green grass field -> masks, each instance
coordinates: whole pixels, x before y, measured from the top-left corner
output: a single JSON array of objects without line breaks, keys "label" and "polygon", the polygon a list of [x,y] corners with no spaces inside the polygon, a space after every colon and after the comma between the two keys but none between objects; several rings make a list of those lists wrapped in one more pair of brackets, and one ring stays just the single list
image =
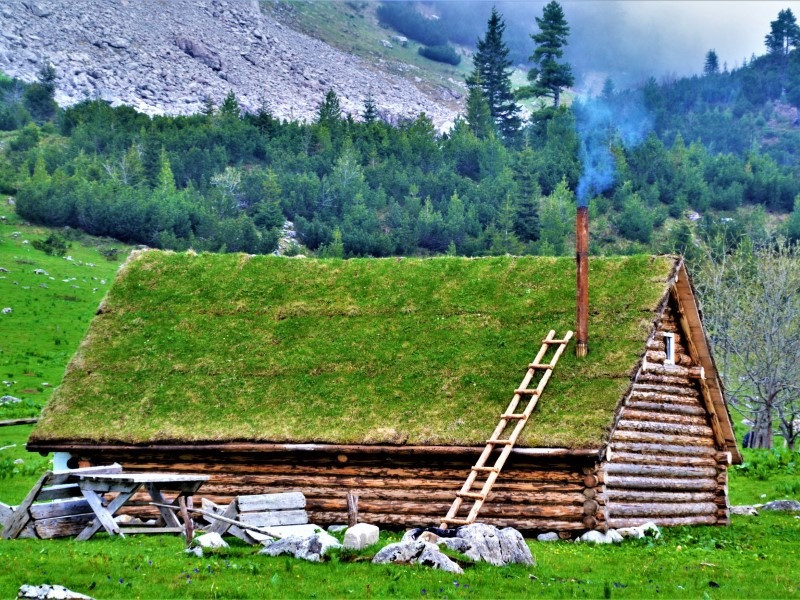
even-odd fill
[{"label": "green grass field", "polygon": [[[0,314],[0,396],[9,395],[22,399],[21,403],[0,405],[0,420],[38,415],[54,387],[60,383],[66,364],[86,330],[97,306],[105,294],[121,261],[128,255],[129,248],[119,242],[83,236],[72,242],[65,257],[50,256],[32,246],[32,241],[46,237],[52,230],[23,225],[4,198],[0,202],[0,215],[6,218],[0,221],[0,269],[0,298],[0,309],[11,308],[11,314]],[[119,259],[110,262],[99,251],[113,247],[120,249]],[[34,270],[44,270],[46,274],[36,274]]]}]

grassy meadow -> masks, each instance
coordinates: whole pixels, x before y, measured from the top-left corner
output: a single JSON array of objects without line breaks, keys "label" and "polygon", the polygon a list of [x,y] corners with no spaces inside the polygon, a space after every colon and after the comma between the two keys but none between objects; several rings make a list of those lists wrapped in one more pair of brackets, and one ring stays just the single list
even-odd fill
[{"label": "grassy meadow", "polygon": [[[54,387],[60,383],[65,366],[83,336],[98,305],[105,294],[120,264],[127,256],[129,248],[115,240],[100,239],[80,234],[71,244],[64,257],[48,255],[32,246],[34,241],[46,239],[52,229],[23,225],[3,196],[0,203],[0,236],[0,309],[11,308],[11,314],[0,314],[0,396],[9,395],[22,399],[21,403],[0,405],[0,420],[37,416],[48,399]],[[116,248],[120,251],[115,259],[110,261],[100,251]],[[47,274],[35,274],[35,270],[42,270]]]},{"label": "grassy meadow", "polygon": [[[595,547],[567,542],[546,543],[528,542],[538,563],[533,567],[516,566],[501,568],[464,563],[465,573],[456,577],[422,567],[374,566],[368,562],[379,546],[359,552],[334,552],[324,564],[313,564],[286,557],[268,558],[230,537],[230,548],[199,558],[183,553],[183,540],[177,536],[135,536],[114,540],[102,534],[85,543],[71,540],[0,540],[0,598],[15,597],[20,584],[59,584],[96,598],[426,598],[609,597],[652,598],[784,598],[800,596],[800,515],[763,513],[757,517],[733,517],[732,526],[665,529],[660,540],[629,541],[614,547]],[[47,255],[22,242],[45,238],[49,230],[24,226],[5,205],[0,210],[0,266],[9,270],[0,281],[0,305],[13,307],[12,315],[0,315],[0,359],[2,378],[12,382],[1,390],[25,399],[23,405],[0,408],[0,419],[37,414],[62,376],[66,362],[74,352],[120,262],[106,260],[98,251],[116,243],[89,238],[73,242],[67,253],[74,261]],[[732,504],[751,503],[781,498],[800,498],[796,456],[785,452],[745,451],[745,465],[731,470],[730,488]],[[26,452],[24,445],[33,426],[0,427],[0,502],[17,504],[49,464],[49,458]],[[383,532],[380,545],[399,539],[399,532]],[[33,269],[44,269],[48,276],[34,275]]]}]

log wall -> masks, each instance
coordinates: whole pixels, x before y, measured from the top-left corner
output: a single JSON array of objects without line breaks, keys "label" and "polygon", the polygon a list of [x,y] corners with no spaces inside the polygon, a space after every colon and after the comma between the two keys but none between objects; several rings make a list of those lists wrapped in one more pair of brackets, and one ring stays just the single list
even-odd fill
[{"label": "log wall", "polygon": [[[728,524],[727,473],[728,455],[717,446],[708,412],[701,394],[699,374],[686,346],[685,339],[677,320],[674,301],[670,300],[654,336],[648,343],[646,360],[636,378],[611,437],[605,461],[601,465],[602,495],[605,506],[606,526],[613,528],[633,526],[652,521],[660,525]],[[675,365],[665,365],[664,334],[674,333]]]},{"label": "log wall", "polygon": [[[207,474],[212,476],[197,494],[219,503],[227,503],[236,495],[299,491],[305,494],[310,521],[321,526],[347,522],[347,493],[358,494],[359,517],[362,521],[395,528],[439,525],[467,476],[481,450],[461,455],[405,455],[393,453],[390,448],[378,454],[345,454],[322,451],[247,453],[194,452],[164,453],[149,449],[105,449],[99,454],[87,449],[77,453],[83,463],[107,464],[116,460],[128,471],[164,470]],[[596,457],[536,457],[511,455],[480,514],[480,521],[502,526],[512,526],[528,533],[547,531],[578,532],[594,527],[605,518],[596,499],[597,473]]]}]

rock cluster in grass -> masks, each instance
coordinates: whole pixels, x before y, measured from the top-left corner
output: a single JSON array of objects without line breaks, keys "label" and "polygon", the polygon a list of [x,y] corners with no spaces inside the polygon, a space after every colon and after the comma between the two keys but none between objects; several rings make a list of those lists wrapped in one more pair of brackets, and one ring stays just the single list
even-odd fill
[{"label": "rock cluster in grass", "polygon": [[84,595],[70,590],[60,585],[52,585],[44,584],[39,586],[26,584],[20,587],[18,593],[18,598],[45,600],[93,600],[90,596]]},{"label": "rock cluster in grass", "polygon": [[31,82],[41,67],[50,61],[58,75],[56,101],[67,106],[91,98],[132,106],[147,114],[184,114],[199,113],[207,96],[218,106],[230,91],[235,92],[245,110],[256,111],[264,104],[279,118],[312,120],[328,88],[338,92],[344,111],[360,116],[366,95],[371,92],[382,118],[392,122],[426,113],[440,129],[453,123],[461,100],[444,87],[421,91],[411,79],[388,71],[394,65],[371,64],[280,23],[260,10],[258,0],[190,0],[111,2],[104,0],[5,0],[0,4],[0,72]]},{"label": "rock cluster in grass", "polygon": [[272,556],[276,556],[284,554],[289,554],[297,558],[314,562],[321,562],[328,550],[341,548],[341,544],[332,536],[324,532],[318,532],[311,536],[304,537],[298,536],[291,536],[281,539],[273,541],[264,541],[264,548],[258,553]]},{"label": "rock cluster in grass", "polygon": [[596,544],[602,544],[621,543],[625,538],[636,539],[642,539],[646,537],[660,538],[661,534],[660,530],[654,522],[649,522],[638,526],[616,529],[610,529],[606,532],[602,532],[594,530],[585,533],[575,540],[577,544],[581,542]]},{"label": "rock cluster in grass", "polygon": [[21,402],[21,399],[10,395],[5,395],[0,398],[0,405],[16,404]]},{"label": "rock cluster in grass", "polygon": [[441,536],[434,532],[417,529],[408,531],[400,542],[386,546],[373,558],[373,563],[380,564],[391,562],[411,564],[421,564],[453,573],[462,573],[461,567],[439,550],[441,546],[463,554],[468,560],[487,562],[496,566],[511,564],[535,565],[535,561],[528,547],[519,531],[509,527],[502,530],[490,525],[476,523],[456,529],[455,536]]}]

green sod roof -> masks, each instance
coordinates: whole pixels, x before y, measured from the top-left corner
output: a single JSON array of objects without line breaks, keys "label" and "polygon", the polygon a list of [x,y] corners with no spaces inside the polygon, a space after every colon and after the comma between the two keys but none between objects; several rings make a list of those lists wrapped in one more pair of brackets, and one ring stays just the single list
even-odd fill
[{"label": "green sod roof", "polygon": [[[32,436],[31,442],[95,442],[137,444],[246,441],[435,445],[481,445],[488,438],[550,328],[560,337],[575,323],[575,259],[534,257],[324,260],[147,251],[132,258],[116,280]],[[590,356],[576,360],[573,341],[563,355],[521,439],[521,446],[592,448],[602,443],[640,357],[675,264],[675,258],[637,256],[590,259]]]}]

